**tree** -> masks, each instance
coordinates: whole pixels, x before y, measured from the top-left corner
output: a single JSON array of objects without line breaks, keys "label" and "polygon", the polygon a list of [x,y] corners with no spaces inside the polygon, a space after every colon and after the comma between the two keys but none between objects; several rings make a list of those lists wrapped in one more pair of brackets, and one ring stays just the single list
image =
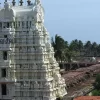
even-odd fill
[{"label": "tree", "polygon": [[88,41],[84,44],[81,40],[77,40],[77,39],[71,41],[71,43],[69,43],[66,41],[60,36],[56,34],[55,37],[56,38],[51,38],[51,43],[54,48],[55,53],[55,57],[57,61],[62,61],[60,62],[64,61],[71,62],[71,60],[73,57],[76,61],[78,55],[78,59],[80,59],[80,57],[85,56],[85,57],[90,56],[92,57],[95,56],[93,57],[100,56],[100,44],[98,44],[95,42],[91,43],[91,41]]},{"label": "tree", "polygon": [[100,96],[100,90],[94,90],[92,93],[93,96]]},{"label": "tree", "polygon": [[65,56],[65,58],[70,64],[72,62],[72,58],[78,55],[78,53],[74,51],[69,49],[70,48],[66,48],[64,52]]},{"label": "tree", "polygon": [[96,79],[94,85],[95,89],[92,93],[93,96],[100,96],[100,75],[99,73],[96,77]]},{"label": "tree", "polygon": [[78,42],[78,47],[80,55],[81,57],[81,52],[83,52],[83,46],[84,48],[83,43],[80,39]]},{"label": "tree", "polygon": [[60,62],[64,61],[68,61],[70,64],[71,62],[72,57],[78,56],[77,55],[82,48],[83,48],[83,44],[81,40],[78,41],[77,39],[72,41],[69,46],[68,43],[68,42],[64,40],[60,35],[59,37],[56,33],[55,38],[56,39],[51,38],[51,43],[54,48],[55,53],[55,57],[57,60],[58,61],[62,61]]},{"label": "tree", "polygon": [[80,51],[83,49],[83,43],[80,39],[78,42],[78,47]]},{"label": "tree", "polygon": [[51,39],[52,43],[52,45],[54,48],[55,54],[55,58],[58,60],[56,61],[61,61],[61,63],[64,59],[64,49],[68,47],[68,42],[64,40],[60,35],[59,37],[56,33],[55,37],[55,41],[53,38]]},{"label": "tree", "polygon": [[95,42],[93,42],[91,48],[91,52],[93,57],[94,55],[96,58],[97,54],[97,50],[98,44]]},{"label": "tree", "polygon": [[78,48],[79,44],[77,39],[76,39],[72,41],[69,46],[69,49],[73,51],[78,51],[79,49],[78,50],[79,46]]},{"label": "tree", "polygon": [[97,90],[100,90],[100,75],[99,73],[96,77],[95,83],[94,86]]},{"label": "tree", "polygon": [[87,41],[84,46],[85,52],[86,57],[87,56],[91,56],[91,47],[92,45],[90,41]]},{"label": "tree", "polygon": [[97,47],[97,56],[100,56],[100,43]]}]

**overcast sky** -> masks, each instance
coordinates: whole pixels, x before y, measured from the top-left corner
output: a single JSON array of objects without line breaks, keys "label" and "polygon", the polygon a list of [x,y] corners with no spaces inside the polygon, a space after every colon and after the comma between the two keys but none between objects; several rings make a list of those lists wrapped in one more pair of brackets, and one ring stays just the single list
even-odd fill
[{"label": "overcast sky", "polygon": [[[70,41],[74,39],[79,39],[85,42],[85,41],[89,40],[91,41],[95,41],[99,43],[100,43],[100,0],[41,0],[45,10],[45,25],[50,34],[50,36],[55,36],[53,35],[57,34],[63,37],[65,40]],[[2,2],[5,0],[1,0]],[[15,0],[17,1],[19,0]]]}]

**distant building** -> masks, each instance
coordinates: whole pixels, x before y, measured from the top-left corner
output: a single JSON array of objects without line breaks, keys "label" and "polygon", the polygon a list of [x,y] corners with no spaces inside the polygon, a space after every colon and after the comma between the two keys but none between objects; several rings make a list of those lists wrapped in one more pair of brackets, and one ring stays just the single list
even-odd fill
[{"label": "distant building", "polygon": [[28,6],[23,6],[23,2],[24,1],[20,0],[19,6],[17,6],[15,0],[12,1],[12,5],[5,0],[4,8],[0,9],[0,100],[56,100],[57,98],[65,96],[67,93],[65,89],[65,81],[61,76],[59,72],[59,68],[57,63],[54,57],[54,51],[49,40],[50,40],[49,35],[45,27],[44,26],[44,10],[41,4],[40,0],[34,0],[36,1],[32,4],[30,0],[27,1]]}]

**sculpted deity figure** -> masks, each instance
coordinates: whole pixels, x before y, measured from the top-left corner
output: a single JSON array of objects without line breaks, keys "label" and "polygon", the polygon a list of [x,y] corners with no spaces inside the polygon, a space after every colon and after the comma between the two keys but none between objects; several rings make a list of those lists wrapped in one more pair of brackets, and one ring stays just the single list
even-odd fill
[{"label": "sculpted deity figure", "polygon": [[42,47],[39,47],[39,52],[43,53],[43,51],[44,51]]},{"label": "sculpted deity figure", "polygon": [[44,87],[47,89],[50,89],[50,84],[49,83],[45,83]]},{"label": "sculpted deity figure", "polygon": [[44,11],[42,6],[41,5],[41,4],[40,0],[35,0],[35,7],[34,12],[35,14],[34,21],[42,21],[43,23],[44,19]]},{"label": "sculpted deity figure", "polygon": [[34,86],[35,88],[39,88],[39,85],[36,80],[34,83]]},{"label": "sculpted deity figure", "polygon": [[9,3],[6,2],[4,6],[5,8],[5,10],[9,10],[10,8],[10,7]]}]

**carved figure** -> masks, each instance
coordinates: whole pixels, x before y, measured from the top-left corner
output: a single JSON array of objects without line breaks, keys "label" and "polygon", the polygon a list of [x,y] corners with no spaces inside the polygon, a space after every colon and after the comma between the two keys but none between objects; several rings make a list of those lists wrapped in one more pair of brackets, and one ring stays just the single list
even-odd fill
[{"label": "carved figure", "polygon": [[10,8],[10,7],[9,3],[5,2],[5,6],[4,4],[5,10],[9,10]]},{"label": "carved figure", "polygon": [[34,86],[35,88],[39,88],[39,85],[36,80],[34,83]]}]

